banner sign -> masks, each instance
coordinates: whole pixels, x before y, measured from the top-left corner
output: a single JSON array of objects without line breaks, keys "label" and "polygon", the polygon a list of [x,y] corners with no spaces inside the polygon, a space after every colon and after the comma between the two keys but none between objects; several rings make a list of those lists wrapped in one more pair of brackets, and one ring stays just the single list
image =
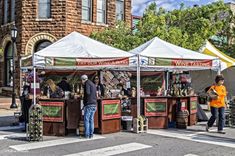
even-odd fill
[{"label": "banner sign", "polygon": [[64,120],[64,102],[58,102],[44,101],[40,101],[40,105],[42,106],[43,120],[43,121],[54,122],[63,122]]},{"label": "banner sign", "polygon": [[197,113],[197,97],[191,97],[190,100],[190,114],[194,114]]},{"label": "banner sign", "polygon": [[120,100],[102,100],[102,120],[112,119],[119,118],[121,117],[120,104]]},{"label": "banner sign", "polygon": [[93,58],[87,59],[63,58],[46,58],[46,66],[114,66],[118,65],[123,66],[128,66],[129,64],[129,58],[119,58],[105,59],[101,59]]},{"label": "banner sign", "polygon": [[27,58],[23,60],[22,61],[22,65],[21,66],[23,67],[32,66],[32,61],[33,63],[32,57],[28,57],[30,58]]},{"label": "banner sign", "polygon": [[187,110],[187,104],[188,102],[187,98],[182,98],[184,99],[180,99],[180,106],[181,104],[180,110],[181,110],[184,111],[182,110]]},{"label": "banner sign", "polygon": [[145,116],[167,116],[167,99],[165,98],[160,98],[158,99],[144,99],[145,111]]},{"label": "banner sign", "polygon": [[212,67],[212,60],[191,60],[187,59],[189,60],[179,59],[167,59],[153,58],[149,58],[148,63],[148,65],[153,66],[172,66],[179,67],[177,66],[184,67]]}]

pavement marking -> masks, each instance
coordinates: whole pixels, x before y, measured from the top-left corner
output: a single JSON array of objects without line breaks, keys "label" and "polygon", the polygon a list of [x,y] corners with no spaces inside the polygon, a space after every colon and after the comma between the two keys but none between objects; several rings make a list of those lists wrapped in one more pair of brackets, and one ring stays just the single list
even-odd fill
[{"label": "pavement marking", "polygon": [[9,139],[16,139],[22,137],[26,137],[26,134],[24,133],[11,133],[13,134],[4,135],[0,135],[0,140]]},{"label": "pavement marking", "polygon": [[14,130],[21,129],[25,127],[23,126],[7,126],[5,127],[0,127],[0,131]]},{"label": "pavement marking", "polygon": [[93,155],[98,156],[109,156],[125,153],[139,150],[153,147],[148,145],[137,143],[127,143],[129,144],[125,144],[114,146],[108,147],[92,150],[82,152],[78,153],[77,153],[66,155],[64,156],[95,156]]},{"label": "pavement marking", "polygon": [[155,130],[148,130],[147,133],[156,135],[168,137],[181,139],[186,140],[198,142],[210,144],[222,146],[228,147],[235,148],[235,141],[228,140],[230,139],[228,138],[221,138],[213,136],[207,136],[199,135],[204,133],[200,132],[202,133],[193,133],[196,135],[191,134],[191,135],[183,133],[180,133],[180,131],[173,131]]},{"label": "pavement marking", "polygon": [[91,139],[87,139],[83,138],[81,139],[77,137],[69,138],[59,139],[47,141],[37,142],[30,143],[17,145],[9,146],[11,148],[16,150],[17,151],[27,151],[29,150],[38,149],[42,148],[55,146],[68,144],[82,142],[95,140],[100,139],[106,138],[105,137],[97,135],[93,135],[95,136]]},{"label": "pavement marking", "polygon": [[200,155],[190,154],[186,154],[186,155],[183,156],[198,156]]}]

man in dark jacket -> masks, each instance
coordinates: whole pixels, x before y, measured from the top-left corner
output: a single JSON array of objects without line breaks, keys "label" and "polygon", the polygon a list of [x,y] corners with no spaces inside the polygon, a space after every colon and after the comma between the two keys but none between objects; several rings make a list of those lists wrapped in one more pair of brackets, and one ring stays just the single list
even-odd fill
[{"label": "man in dark jacket", "polygon": [[82,75],[81,78],[84,89],[84,96],[83,100],[84,106],[84,119],[85,133],[85,137],[87,138],[91,138],[93,137],[94,127],[94,115],[96,111],[97,99],[97,92],[95,84],[92,81],[88,80],[88,76],[86,75]]},{"label": "man in dark jacket", "polygon": [[65,77],[63,77],[60,83],[57,84],[57,86],[58,86],[64,91],[71,91],[71,88],[68,82],[67,83],[67,78]]}]

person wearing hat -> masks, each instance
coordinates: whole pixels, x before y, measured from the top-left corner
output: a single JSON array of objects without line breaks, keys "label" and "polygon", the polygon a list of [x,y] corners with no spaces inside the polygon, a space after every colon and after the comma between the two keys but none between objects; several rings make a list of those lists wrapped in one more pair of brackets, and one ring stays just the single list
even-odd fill
[{"label": "person wearing hat", "polygon": [[226,88],[223,84],[224,84],[224,77],[221,75],[217,75],[215,79],[215,84],[211,86],[209,90],[207,91],[213,91],[217,96],[214,97],[216,98],[211,99],[210,103],[211,113],[212,115],[208,121],[207,125],[206,126],[206,131],[210,132],[211,128],[216,120],[218,115],[219,122],[218,123],[218,133],[225,134],[225,131],[223,130],[225,122],[225,113],[226,101],[225,103],[227,93]]},{"label": "person wearing hat", "polygon": [[84,95],[83,99],[84,107],[84,120],[85,134],[85,138],[91,138],[93,137],[94,129],[94,115],[96,111],[97,100],[97,96],[96,91],[97,93],[96,86],[93,82],[89,80],[87,75],[82,75],[81,78],[82,84],[84,88]]}]

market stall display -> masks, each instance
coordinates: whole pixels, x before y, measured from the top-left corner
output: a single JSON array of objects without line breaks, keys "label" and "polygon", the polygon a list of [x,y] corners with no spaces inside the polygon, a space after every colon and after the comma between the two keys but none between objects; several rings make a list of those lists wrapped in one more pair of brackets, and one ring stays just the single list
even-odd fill
[{"label": "market stall display", "polygon": [[[211,69],[214,70],[220,70],[220,62],[217,58],[199,53],[194,51],[177,46],[162,40],[156,37],[151,40],[130,51],[132,53],[138,55],[135,59],[139,64],[137,71],[137,77],[139,77],[143,71],[161,71],[166,73],[165,82],[165,86],[161,91],[167,100],[168,112],[167,111],[168,117],[166,124],[168,121],[172,122],[176,122],[176,111],[178,107],[180,111],[191,109],[190,106],[194,107],[193,103],[189,105],[189,98],[195,95],[190,85],[191,81],[190,76],[182,71],[201,70]],[[137,79],[137,106],[139,114],[141,105],[141,92],[140,79]],[[154,121],[149,120],[148,124],[150,125],[155,123],[158,119],[152,120]],[[158,129],[163,127],[162,125],[157,127]],[[154,98],[160,98],[158,95]],[[169,127],[165,125],[164,128]],[[143,96],[142,98],[147,98]],[[189,118],[192,119],[192,117]]]},{"label": "market stall display", "polygon": [[99,133],[103,134],[115,132],[119,132],[121,129],[121,110],[120,99],[102,99],[98,101],[99,117],[99,125],[100,125],[99,129]]},{"label": "market stall display", "polygon": [[[23,65],[28,65],[25,67],[21,67],[21,69],[33,69],[34,87],[34,104],[36,104],[36,84],[35,86],[36,78],[36,67],[38,70],[53,71],[80,71],[84,73],[91,71],[99,71],[113,69],[117,70],[124,69],[135,69],[135,67],[129,67],[130,62],[129,58],[133,56],[133,54],[111,47],[102,43],[80,34],[76,32],[72,32],[72,33],[54,43],[46,48],[35,53],[31,56],[27,57],[21,61]],[[45,134],[64,135],[67,133],[68,128],[75,128],[75,123],[78,124],[79,118],[76,123],[73,117],[68,117],[74,109],[69,109],[66,99],[52,99],[47,96],[47,101],[44,97],[42,98],[39,97],[40,101],[43,106],[45,111],[47,111],[44,117],[44,130]],[[71,95],[76,95],[75,90],[81,94],[83,93],[82,87],[76,87],[80,85],[72,85],[73,90]],[[116,131],[120,131],[120,123],[116,122],[118,124],[109,124],[109,128],[115,127]],[[102,123],[100,125],[96,120],[95,125],[102,129]],[[66,98],[77,98],[78,96],[69,96]],[[120,78],[125,80],[125,75]],[[118,104],[120,111],[120,101]],[[66,110],[69,110],[68,114],[66,114]],[[108,122],[109,119],[104,119]],[[100,113],[96,114],[96,117]],[[66,129],[66,125],[69,126]],[[45,105],[45,100],[47,103]],[[58,104],[59,106],[54,106]],[[53,106],[52,108],[51,103]],[[113,130],[109,131],[112,132]]]}]

